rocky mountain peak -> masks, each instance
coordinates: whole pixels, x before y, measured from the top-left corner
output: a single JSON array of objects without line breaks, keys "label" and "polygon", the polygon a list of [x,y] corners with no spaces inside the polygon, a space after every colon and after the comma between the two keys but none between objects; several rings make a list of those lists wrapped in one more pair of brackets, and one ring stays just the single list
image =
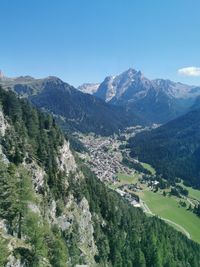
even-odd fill
[{"label": "rocky mountain peak", "polygon": [[119,98],[129,89],[137,86],[137,84],[145,82],[147,80],[140,71],[138,71],[132,68],[129,68],[129,69],[120,74],[116,76],[110,76],[106,77],[102,84],[99,87],[96,93],[96,96],[103,98],[106,102],[113,100],[114,98],[118,99]]},{"label": "rocky mountain peak", "polygon": [[138,71],[132,68],[130,68],[124,72],[122,73],[125,75],[129,76],[129,77],[137,75],[137,76],[141,76],[142,72],[141,74],[141,71]]},{"label": "rocky mountain peak", "polygon": [[2,80],[7,79],[7,78],[2,70],[0,68],[0,80]]}]

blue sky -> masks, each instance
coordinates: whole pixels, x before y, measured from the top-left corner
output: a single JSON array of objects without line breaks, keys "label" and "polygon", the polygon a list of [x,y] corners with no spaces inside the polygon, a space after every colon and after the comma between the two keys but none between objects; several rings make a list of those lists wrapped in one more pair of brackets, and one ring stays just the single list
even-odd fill
[{"label": "blue sky", "polygon": [[192,73],[187,69],[178,74],[178,69],[189,67],[200,67],[200,0],[194,0],[116,0],[16,0],[0,0],[0,23],[1,27],[0,42],[0,67],[8,76],[29,75],[37,77],[44,77],[50,75],[55,75],[76,86],[84,82],[98,82],[103,80],[105,76],[119,73],[131,67],[142,71],[149,78],[167,78],[192,84],[200,84],[200,70],[196,69]]}]

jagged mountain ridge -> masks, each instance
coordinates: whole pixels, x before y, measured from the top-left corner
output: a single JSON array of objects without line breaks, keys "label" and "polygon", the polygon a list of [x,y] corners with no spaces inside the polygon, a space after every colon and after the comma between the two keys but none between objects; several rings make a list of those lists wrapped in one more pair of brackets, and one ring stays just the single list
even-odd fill
[{"label": "jagged mountain ridge", "polygon": [[180,83],[173,82],[169,80],[159,79],[151,80],[147,78],[139,71],[132,69],[128,69],[128,70],[119,75],[106,77],[104,81],[100,85],[97,92],[93,94],[109,103],[126,107],[130,112],[130,110],[139,116],[143,116],[148,121],[152,123],[164,123],[181,115],[187,112],[195,102],[196,97],[200,95],[200,87],[187,85]]},{"label": "jagged mountain ridge", "polygon": [[109,135],[119,131],[125,127],[139,122],[141,120],[128,111],[123,107],[118,107],[106,103],[102,100],[91,95],[83,93],[56,77],[49,77],[42,79],[35,79],[29,76],[24,76],[16,78],[5,78],[0,81],[4,89],[10,89],[15,92],[21,97],[26,97],[35,105],[53,114],[65,131],[80,131],[85,133],[89,132],[93,132],[104,135]]},{"label": "jagged mountain ridge", "polygon": [[157,218],[147,218],[142,211],[131,206],[116,193],[106,188],[77,158],[71,151],[68,143],[50,115],[39,112],[25,101],[17,99],[15,94],[0,89],[0,98],[1,102],[0,119],[1,150],[4,160],[0,159],[0,262],[2,266],[11,267],[37,266],[46,267],[103,266],[113,267],[134,266],[183,266],[198,267],[200,259],[200,247],[180,233],[176,231]]}]

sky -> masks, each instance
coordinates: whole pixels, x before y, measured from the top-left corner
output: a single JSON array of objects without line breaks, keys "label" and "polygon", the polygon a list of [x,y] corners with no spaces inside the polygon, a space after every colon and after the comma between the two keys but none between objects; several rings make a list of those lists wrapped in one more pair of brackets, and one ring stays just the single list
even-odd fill
[{"label": "sky", "polygon": [[200,85],[200,0],[194,0],[77,0],[0,0],[0,69],[8,76],[30,75],[39,78],[51,75],[56,76],[75,86],[88,82],[101,82],[107,75],[115,75],[124,71],[130,67],[141,71],[149,78],[164,78],[191,84]]}]

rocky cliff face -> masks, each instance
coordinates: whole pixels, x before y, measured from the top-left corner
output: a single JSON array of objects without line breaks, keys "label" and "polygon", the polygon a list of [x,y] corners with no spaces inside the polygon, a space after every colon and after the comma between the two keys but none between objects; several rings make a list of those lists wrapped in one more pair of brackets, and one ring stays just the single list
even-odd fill
[{"label": "rocky cliff face", "polygon": [[6,127],[7,129],[8,124],[5,119],[4,116],[1,106],[0,109],[0,135],[3,136],[5,135]]},{"label": "rocky cliff face", "polygon": [[[75,224],[77,228],[77,237],[78,235],[77,245],[80,250],[86,266],[95,266],[95,262],[94,257],[97,253],[97,248],[93,237],[94,232],[92,220],[92,215],[90,211],[88,202],[85,197],[78,202],[71,192],[66,199],[66,203],[61,214],[57,215],[57,202],[52,195],[48,186],[45,181],[46,172],[43,168],[39,166],[37,162],[33,160],[32,163],[23,163],[24,168],[28,171],[31,176],[33,189],[34,189],[35,197],[38,199],[37,204],[31,203],[29,204],[29,208],[33,213],[37,213],[42,222],[44,204],[41,192],[45,192],[46,196],[49,198],[49,202],[45,206],[45,210],[46,216],[50,225],[57,225],[61,231],[66,232],[69,234],[73,231]],[[84,179],[83,173],[77,172],[77,168],[75,160],[69,147],[69,143],[65,141],[59,152],[57,160],[58,162],[58,169],[68,175],[73,172],[76,178],[77,179]],[[24,263],[17,259],[13,253],[18,248],[23,248],[30,249],[23,240],[10,236],[3,221],[1,221],[1,225],[0,227],[2,236],[9,240],[8,246],[9,250],[8,262],[6,267],[25,267]],[[42,258],[40,262],[41,266],[52,266],[46,258]],[[66,188],[68,187],[68,182],[66,178],[65,184]],[[70,260],[66,266],[71,266],[70,261]]]},{"label": "rocky cliff face", "polygon": [[69,174],[71,172],[75,172],[77,167],[76,164],[74,157],[70,149],[70,144],[65,139],[63,146],[61,147],[60,148],[57,160],[58,161],[59,169],[67,174]]},{"label": "rocky cliff face", "polygon": [[95,243],[93,233],[94,235],[94,230],[93,226],[92,217],[89,207],[88,201],[84,197],[78,204],[71,193],[67,199],[67,203],[66,205],[63,214],[56,218],[55,224],[56,222],[62,230],[63,231],[67,231],[71,232],[75,224],[77,226],[78,240],[77,239],[78,246],[81,251],[82,255],[84,255],[85,260],[88,265],[91,266],[96,266],[96,264],[94,260],[94,256],[98,253]]},{"label": "rocky cliff face", "polygon": [[[2,110],[2,108],[0,105],[0,138],[3,138],[5,135],[6,130],[8,127],[9,126],[8,123],[5,118]],[[2,158],[3,162],[7,163],[8,161],[4,153],[3,154],[1,143],[0,146],[0,158]]]},{"label": "rocky cliff face", "polygon": [[[83,262],[87,266],[95,266],[94,256],[98,253],[94,238],[94,232],[92,219],[92,215],[90,211],[88,201],[84,197],[78,201],[69,187],[68,177],[73,176],[75,182],[84,179],[84,174],[77,170],[77,165],[74,157],[70,149],[70,145],[68,141],[64,140],[63,144],[58,147],[58,151],[56,157],[57,169],[57,173],[62,173],[62,176],[65,177],[63,185],[64,190],[69,190],[68,195],[65,199],[65,203],[61,210],[58,212],[59,200],[55,198],[47,182],[47,171],[37,157],[30,155],[28,151],[25,154],[23,161],[21,165],[31,178],[32,188],[35,200],[31,201],[28,205],[28,210],[37,216],[39,224],[44,224],[44,220],[48,223],[50,228],[56,225],[60,230],[62,232],[68,235],[72,234],[75,227],[77,238],[76,245],[80,251]],[[21,239],[15,234],[11,235],[7,226],[6,220],[0,219],[0,238],[6,241],[8,251],[6,267],[23,267],[28,265],[15,254],[17,250],[31,251],[31,247],[27,242],[27,237],[23,235]],[[0,135],[3,139],[9,126],[10,127],[1,108],[0,111]],[[53,266],[46,257],[40,257],[39,266]],[[2,146],[0,146],[1,157],[0,161],[10,165],[10,162],[2,151]],[[70,258],[69,258],[65,266],[74,266]]]}]

